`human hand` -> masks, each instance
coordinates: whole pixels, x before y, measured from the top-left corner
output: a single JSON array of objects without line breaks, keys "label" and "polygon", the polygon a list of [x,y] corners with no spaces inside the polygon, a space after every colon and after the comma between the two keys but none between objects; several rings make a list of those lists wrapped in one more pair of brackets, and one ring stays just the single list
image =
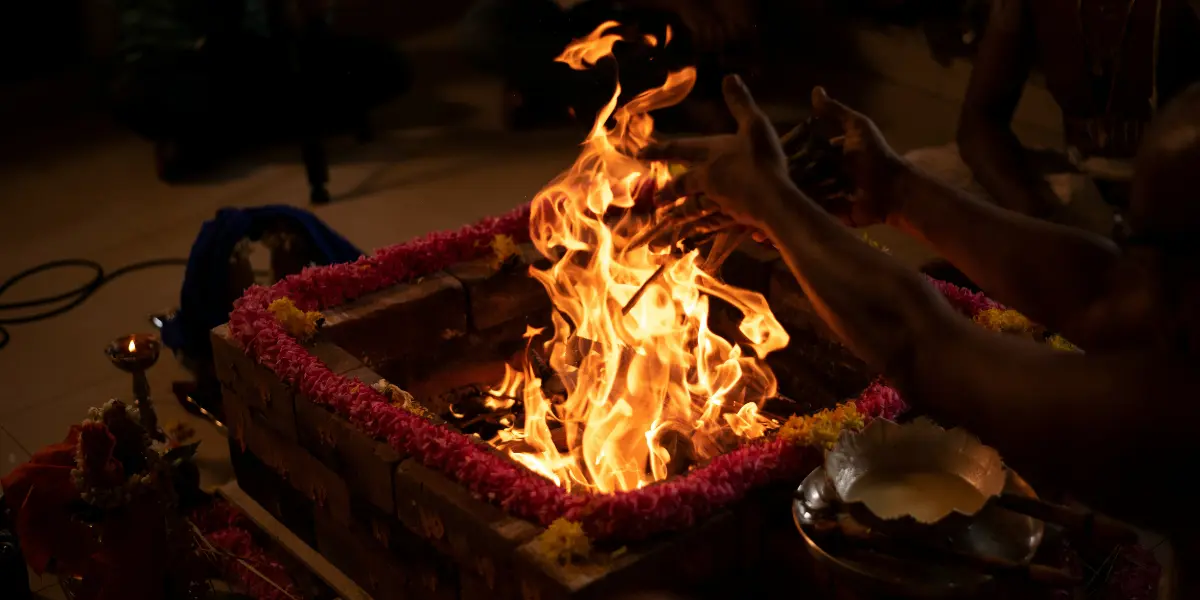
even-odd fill
[{"label": "human hand", "polygon": [[738,125],[738,133],[669,141],[647,146],[638,156],[643,159],[687,164],[689,169],[667,183],[658,193],[658,197],[670,200],[703,193],[718,205],[725,214],[743,224],[762,229],[769,220],[781,190],[790,185],[785,157],[774,129],[756,104],[747,88],[737,75],[724,78],[723,89],[726,102]]},{"label": "human hand", "polygon": [[888,144],[874,123],[867,117],[829,97],[824,88],[816,87],[811,95],[815,117],[835,122],[841,128],[844,164],[855,188],[851,198],[824,202],[825,208],[851,226],[861,227],[884,222],[896,209],[901,197],[895,190],[899,174],[905,170],[904,161]]}]

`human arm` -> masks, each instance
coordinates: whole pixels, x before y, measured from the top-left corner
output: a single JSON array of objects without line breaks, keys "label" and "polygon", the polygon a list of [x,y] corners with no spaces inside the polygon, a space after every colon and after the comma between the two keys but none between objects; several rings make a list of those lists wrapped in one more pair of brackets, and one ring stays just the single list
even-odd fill
[{"label": "human arm", "polygon": [[662,193],[667,200],[702,192],[743,224],[761,229],[771,238],[820,317],[858,355],[897,384],[917,409],[953,424],[965,426],[998,448],[1018,470],[1065,484],[1081,497],[1120,516],[1145,522],[1164,500],[1145,494],[1145,486],[1112,486],[1112,470],[1136,484],[1155,482],[1182,470],[1180,463],[1195,455],[1197,439],[1185,431],[1195,419],[1196,405],[1177,398],[1187,391],[1188,370],[1154,355],[1098,356],[1062,352],[982,330],[955,312],[924,278],[860,241],[790,183],[777,138],[742,86],[726,81],[726,95],[740,127],[737,135],[678,141],[647,148],[644,158],[688,162],[692,168],[669,183]]},{"label": "human arm", "polygon": [[890,192],[894,199],[886,217],[887,223],[922,240],[998,301],[1017,308],[1039,322],[1086,347],[1101,333],[1094,330],[1094,322],[1081,318],[1107,294],[1120,254],[1118,247],[1106,238],[1081,230],[1040,220],[997,207],[979,198],[953,188],[910,168],[896,169]]},{"label": "human arm", "polygon": [[1009,211],[950,186],[916,169],[896,155],[870,120],[817,90],[813,97],[814,114],[837,124],[844,134],[843,151],[845,165],[857,190],[853,202],[827,205],[854,226],[885,222],[924,241],[994,298],[1021,311],[1086,348],[1105,336],[1113,323],[1094,318],[1095,308],[1109,294],[1120,254],[1115,244],[1103,237]]},{"label": "human arm", "polygon": [[960,117],[957,139],[961,155],[979,183],[999,205],[1009,209],[1041,218],[1048,218],[1056,214],[1060,204],[1050,187],[1029,163],[1027,152],[1011,129],[1011,123],[1033,63],[1036,51],[1027,3],[1023,0],[999,0],[994,6],[975,61]]},{"label": "human arm", "polygon": [[[1163,513],[1175,518],[1186,511],[1144,491],[1190,468],[1185,458],[1200,452],[1190,428],[1198,412],[1194,403],[1181,400],[1191,378],[1187,367],[1144,353],[1110,356],[1058,351],[1023,339],[988,332],[960,316],[922,278],[852,236],[799,191],[784,188],[762,224],[821,318],[854,352],[894,382],[917,410],[947,424],[965,427],[999,450],[1008,463],[1035,482],[1059,485],[1090,505],[1147,526],[1172,526],[1154,518]],[[1124,482],[1112,480],[1117,470]]]}]

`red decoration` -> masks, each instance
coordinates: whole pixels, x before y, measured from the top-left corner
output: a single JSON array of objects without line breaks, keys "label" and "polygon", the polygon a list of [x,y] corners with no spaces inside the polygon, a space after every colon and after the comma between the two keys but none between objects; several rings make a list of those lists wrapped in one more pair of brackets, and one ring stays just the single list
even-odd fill
[{"label": "red decoration", "polygon": [[190,521],[220,555],[212,557],[227,580],[238,589],[258,600],[293,600],[302,596],[284,566],[271,558],[262,548],[255,543],[250,532],[252,525],[246,517],[225,501],[217,500],[195,511],[190,516]]},{"label": "red decoration", "polygon": [[47,571],[53,558],[60,573],[75,575],[82,574],[92,549],[86,541],[90,539],[86,526],[72,517],[71,504],[81,497],[71,472],[75,469],[80,426],[73,426],[64,442],[46,447],[34,454],[28,462],[19,466],[0,481],[5,492],[4,497],[10,511],[15,517],[15,529],[30,568],[36,573],[41,574]]}]

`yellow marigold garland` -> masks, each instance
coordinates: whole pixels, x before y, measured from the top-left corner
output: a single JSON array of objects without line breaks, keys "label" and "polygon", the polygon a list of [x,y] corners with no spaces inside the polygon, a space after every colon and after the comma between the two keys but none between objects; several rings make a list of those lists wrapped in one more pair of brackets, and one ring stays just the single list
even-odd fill
[{"label": "yellow marigold garland", "polygon": [[1079,351],[1079,349],[1064,338],[1055,334],[1047,337],[1044,328],[1038,325],[1019,312],[1009,309],[992,308],[981,311],[974,318],[975,323],[989,330],[1009,334],[1027,337],[1036,341],[1046,343],[1057,350],[1068,351]]},{"label": "yellow marigold garland", "polygon": [[852,402],[847,402],[830,409],[826,409],[811,415],[798,415],[790,417],[779,430],[778,436],[797,445],[819,447],[826,449],[832,448],[843,430],[860,431],[865,425],[864,416],[858,412],[856,405]]},{"label": "yellow marigold garland", "polygon": [[271,302],[268,308],[275,318],[290,335],[302,341],[310,340],[316,333],[325,320],[321,312],[313,311],[301,311],[290,298],[283,297]]},{"label": "yellow marigold garland", "polygon": [[586,559],[591,553],[591,542],[584,531],[580,523],[560,518],[552,522],[547,529],[535,538],[535,546],[538,553],[545,559],[562,565],[569,564],[578,559]]}]

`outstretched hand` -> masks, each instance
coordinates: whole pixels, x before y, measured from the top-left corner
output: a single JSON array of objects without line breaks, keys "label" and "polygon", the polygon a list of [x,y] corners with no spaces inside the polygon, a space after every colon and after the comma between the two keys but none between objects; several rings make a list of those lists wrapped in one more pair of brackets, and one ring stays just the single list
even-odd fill
[{"label": "outstretched hand", "polygon": [[659,197],[668,201],[702,193],[718,204],[723,212],[740,223],[764,230],[780,195],[779,191],[790,184],[785,157],[774,129],[757,105],[741,79],[734,74],[725,78],[723,85],[725,100],[738,125],[738,132],[733,134],[675,140],[648,146],[639,154],[639,158],[685,164],[689,167],[687,171],[671,180],[659,193]]},{"label": "outstretched hand", "polygon": [[888,144],[874,123],[867,117],[831,98],[822,87],[816,87],[812,94],[812,104],[815,117],[836,123],[841,129],[845,168],[851,177],[855,190],[851,198],[824,204],[825,208],[851,226],[861,227],[884,222],[894,212],[901,197],[896,191],[897,175],[904,170],[903,161]]}]

